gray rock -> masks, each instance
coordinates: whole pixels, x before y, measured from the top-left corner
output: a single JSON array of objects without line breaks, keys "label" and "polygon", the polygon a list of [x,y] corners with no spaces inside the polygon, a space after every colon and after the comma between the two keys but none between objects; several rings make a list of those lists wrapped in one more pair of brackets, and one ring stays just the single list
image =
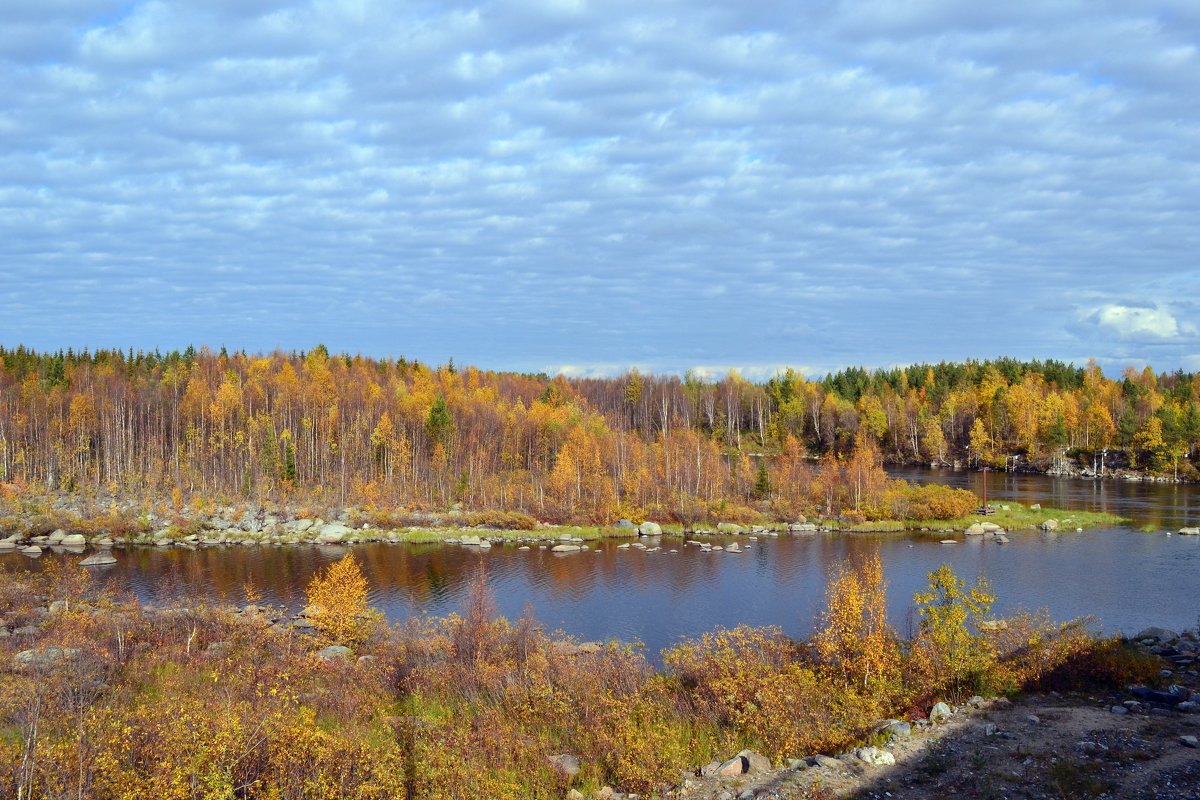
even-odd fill
[{"label": "gray rock", "polygon": [[662,536],[662,530],[660,525],[656,523],[646,520],[639,527],[639,535],[646,537]]},{"label": "gray rock", "polygon": [[1026,716],[1026,723],[1033,725],[1039,725],[1041,722],[1040,718],[1036,715],[1031,715]]},{"label": "gray rock", "polygon": [[339,645],[332,645],[319,650],[316,654],[317,658],[326,661],[341,660],[350,654],[349,648]]},{"label": "gray rock", "polygon": [[768,758],[751,750],[747,749],[740,752],[719,766],[716,774],[725,777],[747,774],[759,774],[771,771],[771,763]]},{"label": "gray rock", "polygon": [[574,544],[558,544],[551,548],[551,552],[560,553],[577,552],[581,550],[581,546]]},{"label": "gray rock", "polygon": [[1115,705],[1110,708],[1110,712],[1114,714],[1121,715],[1125,715],[1129,713],[1129,709],[1122,705]]},{"label": "gray rock", "polygon": [[745,528],[742,526],[734,523],[720,522],[717,526],[717,531],[720,533],[739,535],[745,532]]},{"label": "gray rock", "polygon": [[14,664],[19,669],[25,670],[48,671],[68,661],[74,660],[80,657],[81,652],[79,648],[65,648],[53,646],[22,651],[14,655]]},{"label": "gray rock", "polygon": [[1195,535],[1200,536],[1200,527],[1190,526],[1192,527],[1183,527],[1178,530],[1178,534],[1183,535]]},{"label": "gray rock", "polygon": [[20,550],[23,555],[33,558],[41,557],[42,553],[42,549],[36,545],[31,545]]},{"label": "gray rock", "polygon": [[857,758],[865,763],[875,766],[890,766],[895,764],[895,757],[891,752],[875,747],[860,747],[854,751]]},{"label": "gray rock", "polygon": [[573,755],[567,754],[557,754],[548,757],[548,760],[553,768],[562,775],[568,778],[574,778],[580,771],[581,767],[581,763],[579,758]]},{"label": "gray rock", "polygon": [[823,754],[819,754],[813,757],[814,765],[820,767],[831,769],[845,769],[846,765],[838,759]]},{"label": "gray rock", "polygon": [[1165,643],[1178,638],[1178,634],[1172,630],[1159,627],[1151,627],[1143,630],[1134,637],[1137,640],[1153,639],[1161,643]]},{"label": "gray rock", "polygon": [[86,567],[109,566],[117,563],[116,559],[108,550],[102,550],[91,555],[81,560],[80,566]]},{"label": "gray rock", "polygon": [[63,537],[60,542],[61,545],[67,547],[77,547],[86,545],[86,537],[82,534],[70,534]]},{"label": "gray rock", "polygon": [[46,542],[52,545],[56,545],[61,543],[66,535],[64,530],[58,529],[53,532],[47,537]]},{"label": "gray rock", "polygon": [[931,709],[928,716],[930,722],[935,723],[940,723],[948,721],[953,713],[949,706],[944,702],[937,702]]},{"label": "gray rock", "polygon": [[897,720],[888,720],[877,727],[876,731],[888,734],[891,738],[900,739],[904,739],[910,737],[912,732],[912,725],[908,722]]},{"label": "gray rock", "polygon": [[983,535],[986,530],[983,525],[979,523],[976,523],[969,526],[964,532],[967,535]]},{"label": "gray rock", "polygon": [[1179,740],[1183,746],[1194,749],[1200,748],[1200,741],[1195,735],[1182,735]]},{"label": "gray rock", "polygon": [[322,526],[317,537],[318,542],[324,544],[329,544],[341,542],[352,533],[351,529],[347,526],[341,523],[334,522]]},{"label": "gray rock", "polygon": [[1053,519],[1048,519],[1043,522],[1040,526],[1042,530],[1047,531],[1054,531],[1059,528],[1059,524],[1057,520]]},{"label": "gray rock", "polygon": [[616,523],[614,527],[618,529],[625,530],[629,530],[636,529],[639,527],[627,519],[621,519]]}]

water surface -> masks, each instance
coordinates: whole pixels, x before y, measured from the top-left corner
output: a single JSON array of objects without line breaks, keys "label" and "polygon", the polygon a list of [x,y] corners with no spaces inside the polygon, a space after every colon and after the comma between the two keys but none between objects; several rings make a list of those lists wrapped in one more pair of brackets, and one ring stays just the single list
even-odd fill
[{"label": "water surface", "polygon": [[[677,538],[663,537],[661,551],[618,550],[616,541],[600,542],[593,551],[560,555],[537,549],[523,552],[510,545],[485,551],[453,545],[354,545],[371,585],[370,601],[394,621],[421,614],[442,615],[462,609],[477,571],[484,570],[501,612],[514,619],[529,609],[549,629],[560,629],[584,639],[618,639],[643,641],[651,655],[684,637],[695,636],[719,626],[776,624],[794,636],[809,633],[821,608],[828,570],[852,555],[878,549],[885,570],[892,623],[904,633],[908,628],[914,591],[924,586],[928,572],[947,561],[963,577],[986,576],[998,596],[997,611],[1046,608],[1058,620],[1091,614],[1103,630],[1131,632],[1153,624],[1176,628],[1194,626],[1200,613],[1200,537],[1144,533],[1124,526],[1048,534],[1032,530],[1014,532],[1004,547],[978,537],[958,537],[959,545],[941,545],[939,533],[883,537],[819,534],[750,541],[740,536],[743,553],[703,552]],[[317,569],[348,551],[335,546],[213,548],[190,551],[171,548],[141,548],[115,553],[120,563],[105,571],[105,580],[149,603],[165,603],[191,593],[216,601],[244,602],[244,587],[253,586],[269,602],[296,608],[303,604],[304,587]],[[1196,487],[1094,482],[990,474],[989,495],[1069,508],[1097,509],[1132,516],[1136,525],[1155,524],[1172,529],[1195,520]],[[974,486],[979,475],[907,471],[905,477]],[[21,555],[8,554],[0,562],[17,566],[28,563]]]}]

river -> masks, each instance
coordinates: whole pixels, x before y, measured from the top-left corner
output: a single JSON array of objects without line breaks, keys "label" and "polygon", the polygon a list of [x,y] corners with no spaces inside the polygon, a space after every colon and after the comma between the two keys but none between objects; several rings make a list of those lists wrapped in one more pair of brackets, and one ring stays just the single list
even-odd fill
[{"label": "river", "polygon": [[[924,586],[928,572],[948,561],[963,578],[987,577],[997,597],[997,612],[1045,609],[1057,620],[1089,615],[1103,631],[1132,633],[1151,624],[1177,628],[1195,626],[1200,612],[1200,538],[1165,534],[1185,524],[1196,524],[1200,486],[1104,482],[992,473],[989,477],[989,497],[1073,509],[1104,510],[1133,518],[1133,525],[1054,533],[1015,531],[1005,547],[979,537],[958,537],[959,545],[941,545],[942,534],[916,534],[881,537],[814,534],[750,542],[739,536],[743,553],[707,552],[665,536],[660,551],[618,550],[616,541],[599,542],[591,551],[563,554],[501,546],[484,553],[461,545],[354,545],[371,586],[370,602],[395,622],[419,614],[439,616],[462,609],[477,571],[484,570],[500,611],[514,620],[528,609],[543,624],[586,640],[614,638],[642,642],[653,659],[663,647],[723,625],[778,625],[793,636],[810,633],[822,606],[826,576],[833,565],[855,554],[878,548],[885,571],[892,624],[904,634],[910,625],[913,593]],[[136,595],[143,603],[168,603],[190,593],[213,601],[244,602],[244,587],[253,586],[267,602],[297,608],[303,604],[304,587],[316,570],[347,552],[338,545],[270,548],[234,547],[200,549],[144,548],[115,552],[119,563],[102,573],[116,589]],[[909,469],[895,472],[898,477],[979,488],[980,474]],[[18,567],[29,562],[19,554],[6,554],[0,563]],[[1159,526],[1155,534],[1138,531],[1144,525]]]}]

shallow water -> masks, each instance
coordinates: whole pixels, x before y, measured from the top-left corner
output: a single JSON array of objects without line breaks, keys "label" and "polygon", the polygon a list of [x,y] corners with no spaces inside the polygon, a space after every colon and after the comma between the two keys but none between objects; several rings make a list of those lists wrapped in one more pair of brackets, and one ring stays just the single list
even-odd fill
[{"label": "shallow water", "polygon": [[[883,537],[812,534],[751,542],[739,537],[744,553],[704,552],[678,538],[663,537],[661,551],[618,550],[616,541],[601,542],[591,551],[566,554],[504,546],[485,551],[453,545],[354,545],[371,585],[370,601],[394,621],[416,614],[442,615],[462,609],[479,569],[484,569],[500,611],[513,619],[528,609],[549,629],[560,629],[584,639],[615,639],[643,641],[651,655],[681,639],[721,626],[773,624],[796,636],[809,632],[822,605],[826,576],[831,566],[853,554],[878,548],[885,570],[892,623],[906,632],[913,593],[924,585],[928,572],[948,561],[961,577],[987,576],[998,596],[997,611],[1046,608],[1057,620],[1091,614],[1103,630],[1131,632],[1154,624],[1176,628],[1196,625],[1200,605],[1200,537],[1142,533],[1128,526],[1048,534],[1030,530],[1010,533],[1011,544],[1000,546],[979,537],[959,537],[961,544],[942,546],[940,533]],[[244,586],[253,585],[268,602],[296,608],[303,604],[303,588],[317,569],[346,552],[346,547],[308,546],[269,548],[233,547],[196,550],[145,548],[115,552],[119,563],[103,572],[107,581],[149,603],[164,603],[194,592],[214,601],[245,602]],[[1058,481],[1038,476],[1009,476],[1006,482],[989,475],[989,496],[1064,507],[1105,510],[1133,516],[1136,524],[1195,525],[1195,487]],[[964,484],[978,475],[907,471],[906,478]],[[7,554],[0,563],[22,565],[29,563],[22,555]]]}]

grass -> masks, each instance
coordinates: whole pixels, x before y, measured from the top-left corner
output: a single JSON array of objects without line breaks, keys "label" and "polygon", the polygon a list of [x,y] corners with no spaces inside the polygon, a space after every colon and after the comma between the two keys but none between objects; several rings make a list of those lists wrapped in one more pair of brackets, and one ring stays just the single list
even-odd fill
[{"label": "grass", "polygon": [[1059,530],[1069,531],[1078,528],[1090,528],[1119,525],[1129,522],[1126,518],[1107,513],[1049,508],[1032,509],[1014,502],[991,504],[998,511],[990,516],[973,515],[947,520],[910,521],[906,525],[910,529],[923,527],[961,531],[976,523],[989,522],[994,523],[1005,529],[1035,528],[1049,520],[1056,520],[1059,524]]},{"label": "grass", "polygon": [[[542,540],[551,540],[566,536],[590,541],[608,538],[636,538],[637,532],[633,529],[619,529],[609,526],[557,526],[540,528],[533,530],[516,530],[443,527],[435,528],[412,528],[395,530],[377,531],[385,536],[396,536],[403,542],[416,544],[440,542],[450,538],[462,538],[470,536],[511,541],[531,539]],[[664,525],[664,534],[672,533]]]}]

